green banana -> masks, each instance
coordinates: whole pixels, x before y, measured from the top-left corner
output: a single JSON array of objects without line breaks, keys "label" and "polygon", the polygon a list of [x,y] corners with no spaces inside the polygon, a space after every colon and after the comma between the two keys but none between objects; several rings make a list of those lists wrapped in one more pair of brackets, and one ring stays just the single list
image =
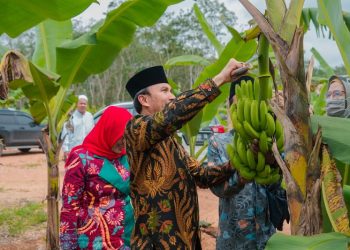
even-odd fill
[{"label": "green banana", "polygon": [[267,125],[266,128],[266,132],[268,137],[272,137],[275,131],[275,121],[273,117],[270,113],[267,113],[266,116]]},{"label": "green banana", "polygon": [[235,129],[235,125],[241,122],[238,121],[238,115],[237,111],[233,111],[235,112],[231,112],[231,117],[232,125]]},{"label": "green banana", "polygon": [[279,173],[277,173],[275,174],[270,176],[271,180],[270,179],[270,184],[278,182],[280,180],[281,176]]},{"label": "green banana", "polygon": [[267,185],[273,183],[270,181],[272,181],[270,176],[266,177],[255,176],[255,179],[254,179],[257,184],[262,185]]},{"label": "green banana", "polygon": [[277,119],[276,118],[275,125],[276,129],[275,127],[276,133],[276,138],[279,138],[282,134],[283,136],[283,128],[281,122]]},{"label": "green banana", "polygon": [[284,150],[283,151],[284,147],[284,138],[283,133],[277,140],[276,142],[278,150],[280,151],[278,152],[283,152]]},{"label": "green banana", "polygon": [[247,157],[248,165],[250,169],[255,170],[256,168],[256,164],[257,166],[255,159],[253,151],[249,148],[247,150]]},{"label": "green banana", "polygon": [[266,164],[263,170],[263,171],[258,172],[257,176],[258,175],[260,177],[266,177],[270,175],[271,170],[270,165]]},{"label": "green banana", "polygon": [[237,152],[239,157],[241,161],[244,165],[248,165],[247,157],[246,153],[246,149],[245,145],[241,139],[242,138],[238,138],[237,145]]},{"label": "green banana", "polygon": [[259,139],[260,135],[247,121],[243,121],[243,127],[245,131],[250,138],[251,139]]},{"label": "green banana", "polygon": [[259,113],[258,105],[258,101],[257,100],[253,100],[251,104],[251,123],[254,129],[258,131],[260,130]]},{"label": "green banana", "polygon": [[237,147],[238,143],[237,145],[239,134],[237,133],[234,134],[233,143],[234,148],[237,152]]},{"label": "green banana", "polygon": [[265,101],[260,101],[259,114],[260,126],[262,130],[263,128],[263,131],[266,127],[266,114],[268,113],[268,109]]},{"label": "green banana", "polygon": [[256,171],[260,172],[264,169],[265,165],[265,158],[264,154],[259,151],[258,154],[258,161],[256,167]]},{"label": "green banana", "polygon": [[262,131],[260,135],[259,142],[259,147],[260,151],[264,154],[266,154],[268,150],[268,145],[266,132],[264,131]]},{"label": "green banana", "polygon": [[234,155],[235,153],[234,146],[232,144],[228,144],[226,147],[226,151],[229,158],[230,162],[233,162]]},{"label": "green banana", "polygon": [[268,84],[268,94],[267,92],[268,96],[267,94],[268,99],[271,99],[272,97],[273,92],[272,87],[272,81],[269,81]]},{"label": "green banana", "polygon": [[244,98],[242,99],[238,99],[237,106],[237,112],[238,120],[241,122],[245,121],[244,120],[244,108],[245,100]]},{"label": "green banana", "polygon": [[243,80],[241,83],[242,95],[243,98],[248,98],[249,96],[248,89],[248,85],[247,87],[246,81]]},{"label": "green banana", "polygon": [[247,168],[241,168],[239,172],[240,176],[247,180],[251,180],[254,179],[255,175],[256,177],[256,172],[253,170],[251,170]]},{"label": "green banana", "polygon": [[252,80],[247,81],[247,84],[249,99],[252,99],[250,100],[254,99],[254,96],[253,85],[251,81]]},{"label": "green banana", "polygon": [[257,82],[254,82],[253,86],[254,90],[254,99],[258,101],[260,100],[260,86],[259,82],[255,81]]},{"label": "green banana", "polygon": [[244,103],[244,120],[248,122],[249,123],[251,123],[251,116],[250,118],[251,112],[251,101],[250,99],[246,99]]},{"label": "green banana", "polygon": [[242,90],[239,84],[236,84],[235,87],[235,94],[238,99],[238,100],[242,98],[243,98],[242,95]]},{"label": "green banana", "polygon": [[242,171],[240,170],[245,168],[245,165],[241,162],[237,153],[235,151],[232,161],[233,166],[232,167],[238,171]]},{"label": "green banana", "polygon": [[243,140],[241,141],[247,142],[247,141],[249,137],[245,131],[242,124],[241,123],[237,121],[233,126],[234,126],[234,128],[238,134],[239,134],[241,139]]}]

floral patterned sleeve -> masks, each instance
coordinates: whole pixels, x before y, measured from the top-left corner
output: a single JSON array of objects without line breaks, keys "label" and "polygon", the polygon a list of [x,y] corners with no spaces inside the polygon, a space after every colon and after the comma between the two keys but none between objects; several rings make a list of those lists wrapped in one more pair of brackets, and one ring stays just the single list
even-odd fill
[{"label": "floral patterned sleeve", "polygon": [[187,122],[193,118],[198,112],[200,112],[205,105],[213,100],[221,93],[218,87],[211,80],[207,80],[195,89],[184,92],[178,96],[165,107],[163,111],[158,112],[151,116],[139,115],[135,116],[127,125],[126,134],[134,142],[133,147],[139,151],[145,151],[155,144],[176,132],[179,129]]},{"label": "floral patterned sleeve", "polygon": [[72,249],[77,249],[78,245],[77,238],[77,221],[79,210],[82,202],[84,189],[84,173],[83,166],[80,159],[78,155],[72,155],[68,160],[66,166],[66,171],[63,184],[62,193],[62,205],[60,217],[60,245],[61,249],[65,250]]},{"label": "floral patterned sleeve", "polygon": [[[220,134],[221,138],[215,138],[219,135],[213,135],[209,138],[208,145],[208,151],[207,155],[208,161],[208,167],[219,166],[229,161],[226,151],[226,146],[232,138],[232,133],[226,133],[221,136]],[[226,181],[214,186],[210,188],[213,193],[217,196],[221,198],[229,198],[238,193],[242,189],[243,185],[240,184],[239,179],[238,172],[234,171],[233,175]]]},{"label": "floral patterned sleeve", "polygon": [[194,179],[196,183],[197,186],[201,188],[206,188],[211,187],[228,179],[232,174],[232,172],[230,168],[225,168],[227,169],[221,168],[225,165],[229,163],[228,162],[222,163],[221,166],[216,165],[208,166],[205,164],[200,165],[196,159],[192,157],[185,151],[184,150],[185,156],[186,154],[185,159],[186,159],[188,168],[191,175]]}]

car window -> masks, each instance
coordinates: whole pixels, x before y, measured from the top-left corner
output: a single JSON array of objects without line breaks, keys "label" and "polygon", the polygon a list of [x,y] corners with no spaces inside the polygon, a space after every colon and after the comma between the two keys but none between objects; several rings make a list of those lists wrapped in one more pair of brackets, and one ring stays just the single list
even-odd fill
[{"label": "car window", "polygon": [[19,124],[23,124],[27,125],[33,122],[33,120],[29,117],[23,115],[19,115],[18,117],[17,115],[17,120]]},{"label": "car window", "polygon": [[0,124],[15,124],[15,119],[13,115],[1,114],[0,119]]}]

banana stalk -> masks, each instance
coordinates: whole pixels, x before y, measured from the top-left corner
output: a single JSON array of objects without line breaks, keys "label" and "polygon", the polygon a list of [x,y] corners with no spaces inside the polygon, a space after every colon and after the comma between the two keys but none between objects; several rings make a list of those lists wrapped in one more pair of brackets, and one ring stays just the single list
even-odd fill
[{"label": "banana stalk", "polygon": [[261,33],[260,38],[258,50],[258,57],[259,75],[260,93],[259,100],[267,100],[269,96],[269,92],[268,94],[269,88],[268,86],[269,82],[269,54],[268,56],[269,50],[269,43],[266,37],[263,33]]}]

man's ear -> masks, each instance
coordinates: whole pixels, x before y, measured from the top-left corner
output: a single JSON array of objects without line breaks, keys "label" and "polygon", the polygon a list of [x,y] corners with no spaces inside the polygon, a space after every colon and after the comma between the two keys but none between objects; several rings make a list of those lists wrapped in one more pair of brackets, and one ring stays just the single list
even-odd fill
[{"label": "man's ear", "polygon": [[146,95],[142,95],[142,94],[137,97],[139,102],[142,106],[149,107],[148,96]]}]

